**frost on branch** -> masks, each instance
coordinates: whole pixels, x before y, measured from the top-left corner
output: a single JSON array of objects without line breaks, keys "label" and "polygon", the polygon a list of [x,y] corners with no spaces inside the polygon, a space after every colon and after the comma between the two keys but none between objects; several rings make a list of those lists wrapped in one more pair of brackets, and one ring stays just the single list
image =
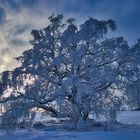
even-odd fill
[{"label": "frost on branch", "polygon": [[[112,20],[98,20],[91,17],[78,27],[75,23],[75,19],[71,18],[64,22],[63,22],[63,15],[49,17],[50,24],[46,28],[39,30],[32,30],[33,39],[30,41],[33,47],[29,50],[26,51],[16,59],[21,62],[21,66],[12,71],[3,73],[0,87],[1,93],[1,98],[0,102],[3,107],[6,103],[7,107],[3,109],[2,116],[2,121],[3,127],[7,128],[8,122],[10,121],[10,128],[16,127],[18,123],[22,121],[24,117],[31,119],[32,108],[42,109],[47,113],[59,118],[62,117],[68,118],[69,121],[68,126],[72,129],[83,129],[88,127],[87,122],[91,113],[97,118],[102,118],[103,115],[106,121],[111,122],[116,119],[117,112],[125,102],[128,84],[130,84],[130,76],[134,78],[133,66],[136,65],[131,59],[130,54],[133,55],[134,51],[132,51],[123,37],[113,38],[107,38],[108,31],[114,31],[116,28],[116,23]],[[4,99],[4,94],[8,88],[11,89],[8,97]]]}]

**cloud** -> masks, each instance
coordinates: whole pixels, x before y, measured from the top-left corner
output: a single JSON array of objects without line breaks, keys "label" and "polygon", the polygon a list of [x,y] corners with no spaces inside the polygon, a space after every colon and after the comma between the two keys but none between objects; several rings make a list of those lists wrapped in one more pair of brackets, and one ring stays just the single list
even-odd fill
[{"label": "cloud", "polygon": [[10,7],[12,6],[7,3],[0,3],[0,7],[4,12],[5,16],[3,20],[3,22],[0,26],[0,72],[1,72],[8,69],[9,70],[13,69],[13,68],[19,64],[13,59],[16,57],[20,55],[23,51],[28,49],[31,47],[29,43],[30,38],[31,38],[30,34],[31,30],[37,28],[39,29],[45,27],[48,23],[47,19],[47,15],[50,14],[48,10],[47,12],[46,8],[45,11],[40,8],[39,6],[37,10],[34,6],[32,9],[28,7],[23,7],[18,10]]}]

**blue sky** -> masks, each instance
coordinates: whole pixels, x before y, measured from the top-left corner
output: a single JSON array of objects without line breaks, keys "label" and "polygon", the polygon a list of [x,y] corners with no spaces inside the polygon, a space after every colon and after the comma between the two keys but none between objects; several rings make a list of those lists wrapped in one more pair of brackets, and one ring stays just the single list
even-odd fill
[{"label": "blue sky", "polygon": [[118,29],[113,35],[118,36],[123,36],[127,40],[129,44],[133,44],[137,38],[140,38],[140,0],[0,0],[0,57],[0,72],[7,69],[11,69],[17,65],[16,61],[13,60],[13,58],[21,54],[25,50],[31,47],[29,43],[30,37],[30,31],[35,28],[39,29],[45,27],[48,23],[47,17],[53,13],[58,14],[63,14],[66,18],[73,17],[77,18],[77,23],[80,23],[90,16],[95,18],[102,19],[112,19],[116,21]]}]

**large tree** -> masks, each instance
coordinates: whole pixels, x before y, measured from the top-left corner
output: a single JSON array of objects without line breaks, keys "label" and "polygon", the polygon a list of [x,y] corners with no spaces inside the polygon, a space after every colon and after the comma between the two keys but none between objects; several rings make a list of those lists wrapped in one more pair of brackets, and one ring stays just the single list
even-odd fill
[{"label": "large tree", "polygon": [[[26,51],[16,59],[21,62],[21,66],[11,71],[7,71],[2,74],[0,91],[1,89],[1,99],[0,101],[4,109],[2,111],[2,121],[4,128],[11,122],[11,128],[26,118],[33,118],[30,113],[35,109],[41,108],[47,112],[57,117],[68,117],[72,128],[84,128],[90,113],[97,117],[105,116],[106,121],[113,121],[116,117],[116,113],[125,101],[125,94],[127,85],[128,75],[125,74],[127,70],[125,69],[124,65],[130,66],[132,62],[126,60],[130,51],[130,48],[127,43],[122,37],[114,38],[107,38],[107,34],[109,30],[113,31],[116,30],[116,23],[112,20],[99,20],[92,18],[90,18],[83,23],[80,27],[76,26],[75,19],[71,18],[64,22],[63,22],[63,15],[49,17],[50,24],[46,28],[39,30],[32,30],[31,35],[32,33],[33,38],[31,41],[32,49]],[[9,97],[4,97],[5,92],[9,92]]]}]

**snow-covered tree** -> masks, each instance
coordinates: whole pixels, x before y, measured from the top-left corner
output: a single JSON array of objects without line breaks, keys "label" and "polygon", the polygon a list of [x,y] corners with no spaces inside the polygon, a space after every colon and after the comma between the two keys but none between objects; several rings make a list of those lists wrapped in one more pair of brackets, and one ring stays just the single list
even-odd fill
[{"label": "snow-covered tree", "polygon": [[[68,117],[71,125],[70,127],[79,129],[85,128],[86,122],[90,113],[99,118],[99,117],[104,116],[107,122],[116,119],[116,113],[125,101],[125,96],[127,81],[127,76],[124,71],[128,71],[124,67],[126,61],[125,61],[129,53],[130,49],[126,41],[122,37],[114,38],[107,38],[107,34],[109,30],[114,31],[116,28],[116,23],[112,20],[99,20],[92,18],[90,18],[83,23],[80,27],[77,27],[75,23],[75,19],[71,18],[64,23],[62,15],[54,16],[55,15],[49,17],[50,24],[46,28],[39,30],[32,30],[31,35],[32,33],[33,38],[31,41],[32,49],[26,51],[16,59],[21,62],[21,66],[12,71],[4,72],[1,79],[1,98],[0,103],[3,104],[2,121],[4,127],[8,125],[7,121],[12,120],[10,124],[15,126],[25,118],[33,119],[31,113],[33,109],[41,108],[47,112],[57,117]],[[9,96],[5,98],[4,94],[9,91]]]},{"label": "snow-covered tree", "polygon": [[[131,70],[132,72],[130,73],[129,71],[129,75],[127,76],[131,77],[129,78],[129,82],[127,90],[128,96],[129,106],[133,108],[134,109],[140,109],[140,40],[138,40],[135,45],[134,44],[130,50],[129,56],[128,58],[129,62],[132,62],[130,63],[134,65],[131,65],[131,69],[133,69],[133,71]],[[133,77],[131,76],[132,77],[128,76],[131,75],[133,75]]]}]

